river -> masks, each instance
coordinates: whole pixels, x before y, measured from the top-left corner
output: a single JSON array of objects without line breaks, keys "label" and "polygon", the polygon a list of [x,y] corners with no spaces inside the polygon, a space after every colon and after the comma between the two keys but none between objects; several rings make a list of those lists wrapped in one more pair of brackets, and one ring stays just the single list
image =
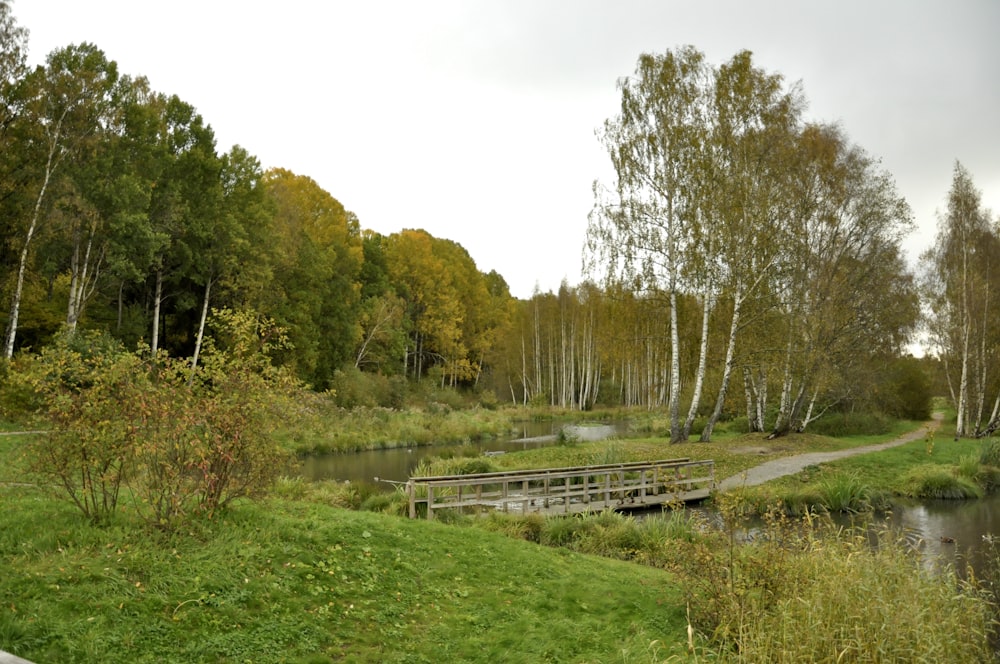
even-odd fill
[{"label": "river", "polygon": [[541,446],[557,444],[559,433],[564,432],[566,438],[578,440],[598,440],[627,432],[627,422],[572,424],[548,421],[517,423],[518,430],[508,438],[456,445],[439,445],[381,449],[342,454],[309,455],[301,458],[300,476],[313,481],[332,479],[336,480],[368,483],[379,482],[389,491],[392,487],[392,483],[405,482],[422,459],[430,456],[477,455],[518,451]]},{"label": "river", "polygon": [[[557,444],[560,431],[564,431],[568,437],[580,440],[592,440],[610,437],[627,431],[627,422],[617,422],[602,424],[570,425],[552,421],[519,423],[519,430],[510,438],[458,445],[443,445],[373,450],[354,453],[310,456],[303,458],[299,473],[312,481],[330,479],[377,484],[390,491],[395,483],[405,482],[422,459],[435,455],[503,453],[547,445]],[[926,560],[952,564],[960,571],[970,564],[975,569],[985,569],[984,562],[993,552],[993,538],[1000,545],[1000,494],[978,500],[949,500],[904,501],[896,506],[889,517],[892,525],[900,530],[925,553]],[[844,516],[840,521],[846,525],[850,520]]]}]

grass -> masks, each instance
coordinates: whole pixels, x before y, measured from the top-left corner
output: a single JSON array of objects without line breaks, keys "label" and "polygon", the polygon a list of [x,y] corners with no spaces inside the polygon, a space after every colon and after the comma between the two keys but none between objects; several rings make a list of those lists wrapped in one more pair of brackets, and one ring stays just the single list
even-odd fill
[{"label": "grass", "polygon": [[73,511],[38,492],[0,488],[5,509],[0,517],[0,555],[5,571],[0,584],[0,648],[37,662],[523,662],[650,661],[650,643],[682,643],[684,623],[677,589],[665,571],[535,545],[477,529],[460,528],[287,500],[242,505],[221,519],[173,536],[150,536],[124,516],[106,529],[82,525]]},{"label": "grass", "polygon": [[511,417],[505,412],[485,409],[455,410],[443,405],[402,411],[385,408],[358,408],[347,410],[337,408],[326,395],[302,395],[297,412],[289,414],[290,426],[278,432],[278,439],[284,446],[298,454],[318,454],[437,444],[464,443],[490,439],[507,435],[513,428]]},{"label": "grass", "polygon": [[[72,508],[23,481],[16,452],[22,437],[0,438],[0,648],[38,662],[483,662],[848,661],[985,661],[992,599],[948,572],[931,576],[904,543],[888,539],[871,548],[868,536],[817,527],[814,517],[798,522],[776,517],[755,541],[734,547],[732,527],[716,531],[685,515],[640,520],[610,512],[569,518],[497,515],[485,519],[453,518],[452,525],[344,509],[395,503],[340,484],[282,480],[271,500],[241,503],[212,522],[196,522],[174,535],[152,534],[125,511],[104,528],[84,524]],[[764,442],[759,435],[706,444],[668,445],[653,439],[571,444],[491,458],[499,466],[578,465],[602,458],[716,457],[722,477],[779,455],[879,442],[888,436],[843,441],[803,435]],[[805,476],[788,479],[831,503],[871,498],[866,488],[908,465],[951,464],[971,473],[970,450],[919,441],[900,448],[808,469]],[[688,610],[696,630],[694,656],[688,653]],[[742,508],[733,500],[719,505],[731,517]]]}]

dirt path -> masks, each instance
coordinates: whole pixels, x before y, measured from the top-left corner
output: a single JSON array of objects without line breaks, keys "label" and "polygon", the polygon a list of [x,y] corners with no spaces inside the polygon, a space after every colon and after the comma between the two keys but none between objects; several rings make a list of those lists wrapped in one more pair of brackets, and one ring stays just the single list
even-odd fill
[{"label": "dirt path", "polygon": [[823,452],[800,454],[773,460],[749,469],[723,480],[717,487],[721,492],[745,486],[752,486],[802,471],[805,467],[861,454],[883,450],[901,445],[925,437],[929,431],[937,429],[943,416],[941,413],[934,413],[932,420],[916,430],[884,443],[830,452]]}]

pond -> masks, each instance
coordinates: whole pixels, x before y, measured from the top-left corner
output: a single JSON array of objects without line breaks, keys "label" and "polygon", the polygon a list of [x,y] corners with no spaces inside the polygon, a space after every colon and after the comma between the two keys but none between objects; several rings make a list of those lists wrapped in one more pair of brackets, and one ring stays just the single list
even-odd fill
[{"label": "pond", "polygon": [[[863,515],[859,518],[846,514],[837,514],[832,517],[836,524],[847,528],[859,523],[870,523],[874,531],[888,525],[921,552],[922,559],[929,568],[938,568],[943,565],[952,566],[963,578],[970,567],[980,576],[990,567],[989,563],[1000,549],[1000,495],[993,495],[977,500],[899,500],[888,515]],[[709,522],[722,525],[717,513],[710,505],[689,508],[706,517]],[[752,520],[737,534],[738,538],[752,538],[761,525],[759,520]]]},{"label": "pond", "polygon": [[334,480],[371,483],[378,482],[387,490],[392,490],[392,483],[405,482],[422,459],[431,456],[466,454],[482,455],[490,453],[503,453],[534,448],[558,443],[560,431],[564,433],[566,438],[577,440],[597,440],[625,433],[628,427],[627,422],[572,424],[548,421],[517,423],[518,429],[508,438],[456,445],[436,445],[372,450],[343,454],[309,455],[301,459],[300,476],[312,481],[334,479]]}]

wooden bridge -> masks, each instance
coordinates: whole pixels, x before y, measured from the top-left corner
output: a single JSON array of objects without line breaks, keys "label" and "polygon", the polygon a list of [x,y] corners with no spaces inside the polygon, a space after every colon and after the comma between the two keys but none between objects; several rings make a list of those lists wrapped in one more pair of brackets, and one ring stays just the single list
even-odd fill
[{"label": "wooden bridge", "polygon": [[418,477],[410,478],[406,484],[410,518],[417,518],[417,504],[426,504],[426,517],[433,520],[436,509],[454,509],[477,511],[492,510],[523,513],[568,514],[609,509],[637,509],[667,504],[692,502],[706,499],[715,487],[714,460],[694,461],[685,458],[654,461],[460,475]]}]

